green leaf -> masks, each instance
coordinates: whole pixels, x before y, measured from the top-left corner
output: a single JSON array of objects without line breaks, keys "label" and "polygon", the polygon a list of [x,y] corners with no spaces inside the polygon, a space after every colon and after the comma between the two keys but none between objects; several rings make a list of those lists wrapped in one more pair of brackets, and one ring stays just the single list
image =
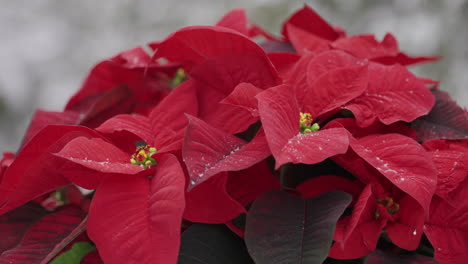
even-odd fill
[{"label": "green leaf", "polygon": [[291,195],[283,191],[272,190],[259,197],[253,204],[247,216],[245,239],[249,253],[257,264],[287,264],[291,263],[302,264],[318,264],[323,262],[327,256],[332,243],[332,239],[337,221],[351,201],[351,195],[338,191],[331,191],[312,198],[303,198]]},{"label": "green leaf", "polygon": [[95,250],[96,248],[91,243],[87,242],[78,242],[74,244],[73,245],[71,249],[66,251],[53,260],[50,264],[60,264],[64,263],[71,264],[80,264],[81,261],[83,257],[84,257],[89,253]]}]

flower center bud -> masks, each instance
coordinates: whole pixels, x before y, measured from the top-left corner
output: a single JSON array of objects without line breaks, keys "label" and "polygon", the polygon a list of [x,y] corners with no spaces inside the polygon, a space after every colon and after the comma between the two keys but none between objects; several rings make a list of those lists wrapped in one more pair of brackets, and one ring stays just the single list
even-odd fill
[{"label": "flower center bud", "polygon": [[170,82],[171,87],[176,87],[180,84],[187,79],[187,76],[183,68],[179,68],[176,72],[173,78]]},{"label": "flower center bud", "polygon": [[[393,215],[398,212],[399,208],[399,204],[395,202],[394,202],[393,198],[387,196],[387,197],[377,200],[376,203],[387,211],[389,215]],[[380,215],[379,209],[377,209],[375,214],[375,218],[377,219],[381,216]]]},{"label": "flower center bud", "polygon": [[131,157],[130,162],[134,165],[142,166],[145,169],[156,165],[157,164],[156,160],[152,157],[157,151],[157,149],[148,145],[144,145],[146,146],[141,146],[137,147],[135,152],[133,153]]},{"label": "flower center bud", "polygon": [[320,127],[318,123],[314,123],[313,120],[312,115],[309,113],[304,113],[300,112],[300,132],[303,134],[319,131]]}]

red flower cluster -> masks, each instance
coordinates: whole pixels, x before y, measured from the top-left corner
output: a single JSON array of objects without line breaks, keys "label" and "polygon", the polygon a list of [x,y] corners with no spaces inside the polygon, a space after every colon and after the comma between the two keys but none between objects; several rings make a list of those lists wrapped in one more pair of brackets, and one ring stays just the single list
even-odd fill
[{"label": "red flower cluster", "polygon": [[[281,37],[275,37],[257,26],[248,23],[244,11],[234,10],[227,14],[214,26],[185,27],[163,40],[149,44],[151,55],[141,47],[126,51],[95,66],[79,90],[69,101],[63,112],[37,111],[17,153],[5,153],[0,163],[0,232],[9,241],[0,243],[0,263],[44,263],[52,259],[73,241],[92,241],[98,250],[83,257],[83,263],[191,263],[195,259],[205,263],[322,263],[327,257],[337,259],[359,259],[370,254],[365,263],[383,263],[383,259],[412,263],[429,263],[432,256],[441,263],[463,263],[468,257],[468,114],[437,87],[438,82],[413,75],[405,66],[438,59],[434,57],[411,57],[400,51],[396,40],[390,33],[380,42],[372,35],[347,36],[344,30],[330,25],[306,5],[284,22]],[[86,196],[77,191],[75,185],[95,191]],[[44,212],[40,204],[51,212]]]}]

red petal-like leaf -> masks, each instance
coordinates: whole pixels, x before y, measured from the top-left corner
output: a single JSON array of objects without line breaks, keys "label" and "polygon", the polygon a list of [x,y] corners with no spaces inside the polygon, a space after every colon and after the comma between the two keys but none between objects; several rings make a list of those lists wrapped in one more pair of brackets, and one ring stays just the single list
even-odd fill
[{"label": "red petal-like leaf", "polygon": [[413,122],[412,125],[418,133],[418,141],[425,141],[433,139],[461,139],[468,138],[468,113],[454,101],[450,97],[446,92],[435,90],[432,92],[436,99],[436,103],[428,115],[420,117]]},{"label": "red petal-like leaf", "polygon": [[305,50],[317,54],[329,50],[331,41],[321,38],[302,29],[293,25],[294,24],[288,24],[287,27],[289,41],[291,42],[295,49],[299,54],[303,54]]},{"label": "red petal-like leaf", "polygon": [[296,63],[296,62],[302,57],[296,54],[282,52],[278,52],[276,53],[268,53],[268,56],[270,60],[275,67],[280,77],[285,80],[287,79],[287,76]]},{"label": "red petal-like leaf", "polygon": [[256,121],[247,111],[230,105],[220,104],[216,104],[230,94],[236,86],[243,82],[251,84],[261,89],[265,89],[272,86],[279,84],[281,81],[271,63],[265,55],[247,53],[241,54],[227,55],[211,59],[195,67],[191,73],[194,83],[197,87],[197,94],[200,108],[199,113],[200,118],[206,121],[212,125],[231,133],[236,133],[244,131],[250,124]]},{"label": "red petal-like leaf", "polygon": [[[375,36],[369,34],[367,35],[357,35],[349,37],[343,38],[338,39],[337,41],[333,42],[332,46],[336,49],[342,50],[347,52],[351,54],[356,57],[366,59],[371,59],[386,56],[392,56],[398,54],[398,47],[396,41],[392,35],[386,34],[386,43],[385,40],[380,43],[376,40]],[[395,42],[389,44],[389,35]]]},{"label": "red petal-like leaf", "polygon": [[15,156],[15,153],[9,152],[4,152],[3,155],[2,159],[0,161],[0,182],[1,184],[4,173],[9,166],[11,165],[14,160]]},{"label": "red petal-like leaf", "polygon": [[371,63],[369,66],[369,87],[363,94],[349,103],[346,108],[352,111],[360,127],[370,126],[377,117],[383,124],[390,124],[399,121],[410,122],[419,117],[428,113],[434,104],[434,98],[431,93],[420,80],[405,68],[399,65],[387,66]]},{"label": "red petal-like leaf", "polygon": [[0,263],[41,263],[45,258],[53,249],[59,243],[75,229],[85,216],[81,210],[73,207],[65,207],[56,212],[45,216],[31,226],[25,234],[22,240],[16,247],[2,253],[0,257]]},{"label": "red petal-like leaf", "polygon": [[437,61],[441,59],[441,57],[435,56],[417,56],[413,57],[401,52],[400,52],[395,55],[391,56],[386,56],[374,58],[371,60],[382,64],[388,65],[397,64],[398,64],[406,66],[411,65],[422,63]]},{"label": "red petal-like leaf", "polygon": [[353,196],[353,200],[357,200],[362,188],[360,182],[356,180],[351,180],[343,177],[332,175],[321,175],[323,176],[315,177],[303,182],[295,188],[305,196],[303,197],[313,197],[329,191],[336,190],[343,191]]},{"label": "red petal-like leaf", "polygon": [[318,55],[311,60],[306,69],[307,73],[307,83],[310,85],[316,81],[320,76],[329,72],[335,70],[343,68],[351,68],[359,66],[366,66],[368,63],[368,61],[359,59],[342,51],[332,50]]},{"label": "red petal-like leaf", "polygon": [[180,227],[185,204],[184,197],[184,190],[185,182],[183,172],[176,158],[170,154],[159,157],[155,175],[146,176],[142,174],[131,177],[114,178],[103,182],[95,192],[88,217],[88,233],[91,239],[95,242],[101,256],[105,263],[176,263],[180,241]]},{"label": "red petal-like leaf", "polygon": [[[137,174],[143,170],[142,167],[131,164],[130,159],[131,155],[122,151],[113,145],[99,138],[88,139],[84,137],[78,137],[72,140],[59,152],[54,155],[61,157],[75,163],[96,171],[106,173]],[[80,185],[80,181],[87,181],[87,176],[83,174],[83,179],[76,179],[76,183]]]},{"label": "red petal-like leaf", "polygon": [[262,48],[245,36],[233,30],[227,28],[214,26],[194,26],[182,28],[169,36],[159,44],[158,49],[152,58],[159,58],[163,57],[171,61],[175,61],[194,65],[210,58],[233,54],[243,54],[247,53],[264,54]]},{"label": "red petal-like leaf", "polygon": [[247,22],[247,18],[246,14],[245,9],[235,9],[233,10],[232,10],[226,14],[217,22],[216,26],[219,26],[228,28],[236,31],[242,34],[247,35],[248,35]]},{"label": "red petal-like leaf", "polygon": [[[209,59],[195,67],[191,73],[192,78],[203,84],[202,88],[204,92],[210,92],[210,90],[214,90],[222,94],[223,98],[231,93],[236,86],[243,82],[251,84],[261,89],[264,89],[281,83],[276,71],[266,55],[264,54],[246,53],[244,54],[238,54],[226,55]],[[204,96],[202,93],[197,96]]]},{"label": "red petal-like leaf", "polygon": [[405,255],[401,254],[397,254],[394,252],[387,252],[380,250],[376,250],[370,254],[365,260],[364,264],[392,264],[396,263],[403,264],[438,264],[439,262],[432,258],[425,256],[417,254],[409,254]]},{"label": "red petal-like leaf", "polygon": [[375,250],[379,236],[386,222],[385,220],[376,220],[375,215],[376,205],[372,185],[367,185],[363,190],[356,201],[351,215],[340,220],[337,224],[334,239],[336,242],[331,248],[329,255],[330,257],[340,259],[348,259],[359,258],[366,255]]},{"label": "red petal-like leaf", "polygon": [[458,187],[461,182],[463,182],[468,175],[468,140],[455,140],[451,141],[447,140],[432,140],[424,142],[423,146],[431,155],[438,172],[437,179],[438,183],[437,184],[436,194],[448,202],[451,203],[451,197],[450,193]]},{"label": "red petal-like leaf", "polygon": [[80,114],[76,112],[71,111],[59,112],[54,112],[41,110],[37,110],[31,119],[31,121],[21,143],[21,147],[27,144],[37,133],[48,125],[73,125],[77,124],[80,119]]},{"label": "red petal-like leaf", "polygon": [[332,128],[328,129],[324,129],[316,132],[303,134],[300,133],[292,138],[282,147],[280,155],[276,158],[277,162],[275,166],[277,168],[283,164],[290,162],[295,163],[315,164],[335,155],[345,153],[348,148],[348,133],[346,129],[342,128]]},{"label": "red petal-like leaf", "polygon": [[240,203],[236,201],[228,194],[226,189],[227,177],[227,173],[222,173],[212,177],[198,185],[186,193],[186,209],[184,213],[184,218],[190,221],[194,222],[216,224],[224,223],[234,218],[240,214],[246,212],[244,207]]},{"label": "red petal-like leaf", "polygon": [[[359,66],[341,68],[324,73],[314,80],[307,78],[310,85],[305,94],[304,105],[304,111],[311,113],[314,118],[341,106],[362,94],[366,90],[368,83],[367,65]],[[310,62],[309,67],[314,67],[315,61],[321,61],[324,57],[317,57]]]},{"label": "red petal-like leaf", "polygon": [[[188,82],[184,82],[178,86],[152,110],[149,116],[150,123],[153,136],[153,140],[146,143],[152,144],[160,150],[162,151],[165,147],[177,140],[182,140],[183,133],[188,124],[188,120],[184,114],[187,114],[197,116],[198,112],[198,106],[195,87]],[[168,134],[163,132],[168,130],[172,131],[177,135],[181,135],[181,138],[168,137]]]},{"label": "red petal-like leaf", "polygon": [[295,98],[294,93],[291,87],[287,85],[281,85],[269,89],[257,95],[259,112],[261,119],[272,154],[277,158],[280,156],[283,146],[287,144],[288,140],[297,135],[300,131],[300,122],[299,107]]},{"label": "red petal-like leaf", "polygon": [[308,32],[324,39],[330,40],[334,40],[339,37],[339,33],[312,9],[309,6],[305,5],[302,9],[296,12],[288,19],[284,22],[282,31],[282,35],[289,39],[288,25],[292,25],[302,29]]},{"label": "red petal-like leaf", "polygon": [[138,47],[119,54],[112,58],[99,63],[93,68],[84,82],[81,88],[69,101],[65,109],[72,110],[85,114],[83,122],[87,124],[91,123],[96,126],[113,115],[126,113],[135,107],[136,102],[153,106],[170,92],[169,86],[160,81],[169,81],[167,75],[173,74],[180,65],[164,65],[164,66],[153,64],[148,65],[150,60],[149,56],[142,48]]},{"label": "red petal-like leaf", "polygon": [[245,170],[229,172],[227,187],[227,190],[230,196],[244,206],[246,206],[256,199],[260,195],[269,190],[280,189],[280,185],[278,179],[272,175],[267,163],[265,161],[257,164]]},{"label": "red petal-like leaf", "polygon": [[386,227],[386,231],[389,237],[395,245],[401,248],[411,251],[416,250],[420,243],[423,231],[423,226],[425,219],[426,215],[421,207],[417,201],[410,196],[406,195],[401,199],[399,201],[400,208],[398,212],[399,221],[393,222],[388,222]]},{"label": "red petal-like leaf", "polygon": [[380,122],[375,122],[371,125],[367,127],[363,128],[359,127],[356,122],[356,119],[352,118],[337,118],[328,123],[326,127],[343,127],[347,129],[353,137],[358,138],[363,137],[368,135],[377,134],[396,133],[401,134],[416,140],[416,131],[409,126],[406,122],[397,122],[389,125],[385,125]]},{"label": "red petal-like leaf", "polygon": [[134,96],[130,88],[124,85],[117,85],[112,88],[90,98],[88,98],[75,108],[72,109],[84,114],[80,121],[80,124],[90,127],[96,127],[104,121],[116,114],[121,114],[130,112],[133,107]]},{"label": "red petal-like leaf", "polygon": [[468,258],[468,230],[468,199],[465,198],[468,191],[468,179],[466,179],[455,192],[453,199],[453,206],[437,196],[433,199],[427,221],[424,227],[424,231],[434,249],[434,256],[441,264],[460,263],[464,263]]},{"label": "red petal-like leaf", "polygon": [[247,83],[241,83],[235,87],[232,93],[220,102],[220,103],[224,104],[228,104],[238,106],[250,112],[251,116],[257,117],[259,116],[258,111],[258,103],[255,97],[258,93],[262,92],[263,90],[258,88],[251,84]]},{"label": "red petal-like leaf", "polygon": [[0,214],[4,213],[41,195],[56,189],[70,182],[65,178],[61,169],[68,162],[51,154],[58,151],[71,140],[77,137],[101,137],[98,133],[85,127],[75,126],[57,126],[49,126],[39,132],[22,150],[4,173],[0,188]]},{"label": "red petal-like leaf", "polygon": [[81,264],[104,264],[104,263],[101,258],[97,250],[95,250],[89,253],[81,260]]},{"label": "red petal-like leaf", "polygon": [[281,85],[269,89],[257,95],[260,116],[271,151],[276,160],[276,168],[287,162],[312,164],[320,162],[327,158],[337,154],[345,153],[348,147],[348,132],[343,128],[336,128],[326,129],[311,133],[303,134],[300,133],[299,114],[299,108],[293,92],[289,86],[285,85]]},{"label": "red petal-like leaf", "polygon": [[270,153],[263,131],[260,131],[257,135],[251,142],[247,143],[236,137],[210,126],[201,120],[188,116],[190,123],[187,131],[183,149],[183,157],[187,167],[191,180],[189,187],[190,189],[211,177],[211,176],[223,171],[234,171],[247,168],[266,158]]},{"label": "red petal-like leaf", "polygon": [[414,198],[424,208],[425,212],[428,212],[430,201],[435,191],[437,182],[437,174],[431,158],[427,152],[417,142],[410,138],[397,134],[385,134],[381,135],[372,135],[361,138],[357,140],[350,140],[350,146],[354,151],[376,169],[396,186]]},{"label": "red petal-like leaf", "polygon": [[281,38],[271,34],[272,33],[267,32],[266,30],[255,24],[251,24],[249,30],[248,35],[251,39],[252,38],[259,36],[263,37],[268,40],[273,41],[282,41],[282,39]]},{"label": "red petal-like leaf", "polygon": [[311,53],[308,53],[300,57],[300,58],[286,75],[285,78],[285,83],[290,84],[293,88],[296,98],[298,106],[302,106],[304,101],[306,92],[309,88],[308,77],[309,73],[308,69],[310,62],[314,57],[315,55]]},{"label": "red petal-like leaf", "polygon": [[104,134],[111,134],[117,132],[123,131],[127,131],[132,133],[149,144],[152,144],[153,134],[149,124],[149,120],[147,117],[135,115],[117,115],[109,119],[99,126],[96,130]]}]

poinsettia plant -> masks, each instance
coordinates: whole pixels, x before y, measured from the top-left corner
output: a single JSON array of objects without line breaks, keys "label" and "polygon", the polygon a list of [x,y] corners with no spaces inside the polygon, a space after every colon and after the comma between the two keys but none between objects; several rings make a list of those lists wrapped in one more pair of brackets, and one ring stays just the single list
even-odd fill
[{"label": "poinsettia plant", "polygon": [[123,52],[98,64],[92,69],[79,90],[61,112],[37,110],[17,152],[4,152],[0,167],[0,263],[305,263],[463,263],[468,257],[468,112],[453,101],[447,93],[439,90],[437,81],[413,75],[406,66],[438,60],[438,57],[414,57],[401,52],[394,36],[388,33],[381,42],[370,34],[348,36],[343,29],[329,24],[309,7],[305,6],[285,20],[280,36],[275,36],[247,21],[245,10],[232,10],[214,26],[193,26],[180,29],[163,40],[150,43],[148,49],[138,47]]}]

